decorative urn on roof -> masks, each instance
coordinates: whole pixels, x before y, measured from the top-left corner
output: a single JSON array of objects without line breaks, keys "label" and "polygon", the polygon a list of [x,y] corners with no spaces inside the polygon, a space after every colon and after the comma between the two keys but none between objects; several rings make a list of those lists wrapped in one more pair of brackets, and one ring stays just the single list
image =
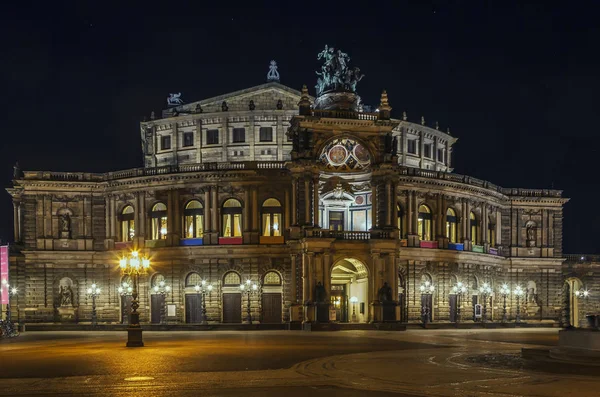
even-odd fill
[{"label": "decorative urn on roof", "polygon": [[350,57],[345,53],[332,47],[325,45],[325,49],[318,54],[317,59],[324,61],[320,71],[317,71],[318,78],[316,87],[317,95],[315,102],[315,109],[334,110],[344,110],[359,111],[360,98],[356,93],[356,87],[358,83],[364,76],[358,67],[349,67]]}]

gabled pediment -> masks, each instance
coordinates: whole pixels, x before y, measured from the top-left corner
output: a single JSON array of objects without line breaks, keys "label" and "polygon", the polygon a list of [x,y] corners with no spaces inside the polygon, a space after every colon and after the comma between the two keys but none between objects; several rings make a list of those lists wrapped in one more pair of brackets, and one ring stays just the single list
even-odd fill
[{"label": "gabled pediment", "polygon": [[270,82],[265,84],[202,100],[193,102],[176,107],[177,111],[181,113],[197,113],[200,107],[203,113],[223,112],[223,102],[225,102],[228,111],[249,111],[251,101],[253,102],[255,111],[266,110],[278,110],[278,102],[282,110],[293,110],[297,111],[301,95],[301,92],[276,82]]}]

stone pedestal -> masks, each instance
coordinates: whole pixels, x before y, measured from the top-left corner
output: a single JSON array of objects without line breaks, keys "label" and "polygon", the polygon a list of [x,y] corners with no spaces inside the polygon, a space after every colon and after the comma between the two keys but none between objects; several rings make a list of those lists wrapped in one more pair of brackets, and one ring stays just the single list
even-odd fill
[{"label": "stone pedestal", "polygon": [[376,301],[371,304],[372,322],[376,323],[383,322],[393,322],[397,321],[397,306],[396,302],[382,302]]},{"label": "stone pedestal", "polygon": [[410,247],[419,247],[420,243],[419,237],[418,235],[410,234],[407,237],[407,246]]},{"label": "stone pedestal", "polygon": [[559,343],[557,348],[551,349],[549,354],[551,358],[566,361],[588,362],[591,364],[600,364],[600,331],[593,329],[571,329],[559,331]]},{"label": "stone pedestal", "polygon": [[77,323],[78,321],[77,309],[73,307],[58,307],[56,310],[56,318],[58,322],[65,323]]}]

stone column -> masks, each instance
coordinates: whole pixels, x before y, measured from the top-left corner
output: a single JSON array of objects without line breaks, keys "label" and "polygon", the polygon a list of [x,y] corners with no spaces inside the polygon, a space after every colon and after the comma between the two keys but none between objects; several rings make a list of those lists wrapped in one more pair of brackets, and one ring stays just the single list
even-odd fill
[{"label": "stone column", "polygon": [[208,232],[212,231],[211,217],[211,213],[210,188],[208,187],[204,189],[204,233],[208,233]]},{"label": "stone column", "polygon": [[311,221],[310,204],[311,204],[310,193],[310,180],[309,178],[305,176],[304,179],[304,186],[305,192],[304,190],[305,195],[304,200],[305,198],[305,215],[304,224],[306,225],[310,225]]},{"label": "stone column", "polygon": [[290,194],[289,189],[285,188],[284,189],[284,223],[283,228],[284,226],[284,230],[282,233],[287,231],[289,229],[290,225]]},{"label": "stone column", "polygon": [[297,201],[297,189],[298,179],[296,176],[292,176],[292,181],[291,206],[292,210],[291,211],[291,217],[292,215],[291,224],[294,225],[298,225]]},{"label": "stone column", "polygon": [[217,237],[220,233],[219,226],[220,222],[218,216],[218,186],[211,186],[211,207],[212,215],[211,213],[212,222],[212,226],[211,228],[214,235],[214,241],[211,237],[211,243],[216,244],[218,240]]},{"label": "stone column", "polygon": [[392,211],[393,206],[392,189],[392,184],[390,180],[387,180],[386,183],[386,226],[388,227],[392,227],[392,217],[393,209]]},{"label": "stone column", "polygon": [[143,240],[147,237],[146,232],[147,217],[146,208],[146,201],[145,203],[146,192],[142,190],[139,194],[139,225],[137,222],[135,226],[137,231],[139,228],[139,235]]},{"label": "stone column", "polygon": [[407,194],[406,214],[407,226],[407,236],[413,234],[414,234],[413,229],[413,222],[412,215],[413,211],[412,206],[412,192],[408,191]]},{"label": "stone column", "polygon": [[252,190],[252,204],[251,208],[252,214],[252,224],[251,243],[258,244],[259,240],[259,222],[258,218],[259,208],[257,195],[258,187],[253,185]]},{"label": "stone column", "polygon": [[312,183],[313,189],[313,227],[315,228],[319,228],[319,177],[314,175]]},{"label": "stone column", "polygon": [[377,230],[380,226],[379,221],[378,188],[378,181],[372,179],[372,191],[371,195],[372,207],[372,225],[371,230]]},{"label": "stone column", "polygon": [[109,240],[110,234],[110,198],[107,194],[107,196],[105,196],[105,238]]},{"label": "stone column", "polygon": [[14,239],[15,243],[20,241],[19,209],[20,203],[17,201],[13,201],[13,227]]},{"label": "stone column", "polygon": [[251,231],[250,216],[251,207],[250,196],[250,187],[246,185],[244,192],[244,197],[243,220],[243,230],[245,237],[247,234],[248,240],[249,238],[249,232]]},{"label": "stone column", "polygon": [[134,193],[135,198],[134,199],[135,206],[134,211],[134,238],[136,238],[140,236],[140,202],[140,194],[141,193],[138,192]]},{"label": "stone column", "polygon": [[111,196],[111,215],[110,219],[111,227],[111,235],[110,235],[113,240],[116,238],[116,200],[114,196]]},{"label": "stone column", "polygon": [[177,241],[181,238],[182,224],[181,208],[180,197],[180,193],[179,189],[173,191],[173,206],[174,206],[173,210],[174,222],[173,221],[174,229],[172,232],[174,236],[174,245],[179,245],[179,241]]}]

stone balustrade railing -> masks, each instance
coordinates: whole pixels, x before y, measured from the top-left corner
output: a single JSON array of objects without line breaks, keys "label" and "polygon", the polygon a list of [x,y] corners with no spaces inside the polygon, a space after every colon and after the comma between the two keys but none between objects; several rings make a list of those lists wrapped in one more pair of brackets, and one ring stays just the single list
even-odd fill
[{"label": "stone balustrade railing", "polygon": [[[248,161],[246,162],[219,162],[192,164],[174,165],[150,168],[138,168],[105,173],[47,172],[49,171],[25,171],[23,179],[28,180],[84,181],[90,182],[109,181],[142,176],[148,176],[175,173],[210,171],[279,169],[285,169],[287,163],[283,161]],[[558,198],[562,197],[562,190],[540,189],[505,188],[496,185],[489,182],[465,175],[400,166],[396,169],[399,175],[412,176],[425,178],[447,180],[487,189],[509,196],[536,197],[547,197]]]},{"label": "stone balustrade railing", "polygon": [[563,257],[567,259],[567,262],[600,262],[600,255],[577,254],[576,254],[565,254]]},{"label": "stone balustrade railing", "polygon": [[372,120],[370,121],[378,120],[378,113],[357,112],[348,110],[332,110],[312,109],[312,115],[316,117],[335,118],[351,119],[366,120]]}]

